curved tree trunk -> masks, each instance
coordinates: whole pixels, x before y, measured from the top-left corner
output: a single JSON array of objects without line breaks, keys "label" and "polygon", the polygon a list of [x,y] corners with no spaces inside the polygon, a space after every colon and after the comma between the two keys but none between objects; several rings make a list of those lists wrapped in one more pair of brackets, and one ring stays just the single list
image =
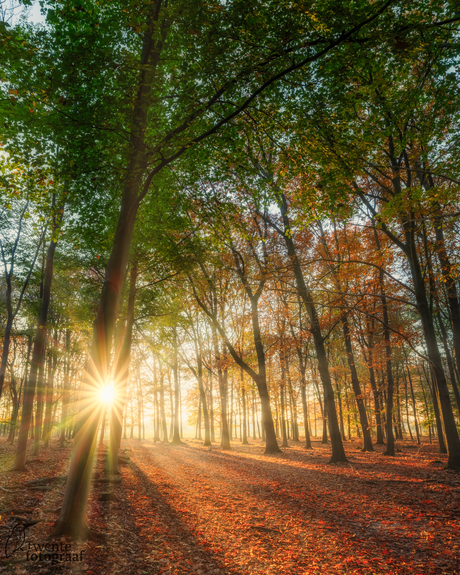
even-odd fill
[{"label": "curved tree trunk", "polygon": [[299,294],[305,306],[310,319],[310,330],[312,334],[317,358],[319,372],[324,391],[325,407],[325,411],[327,415],[332,447],[331,463],[347,461],[340,432],[336,409],[334,399],[334,393],[328,365],[327,355],[316,309],[309,290],[305,282],[302,270],[291,234],[291,228],[289,219],[287,213],[287,202],[284,194],[281,194],[281,198],[279,206],[284,226],[284,232],[283,236],[291,262]]}]

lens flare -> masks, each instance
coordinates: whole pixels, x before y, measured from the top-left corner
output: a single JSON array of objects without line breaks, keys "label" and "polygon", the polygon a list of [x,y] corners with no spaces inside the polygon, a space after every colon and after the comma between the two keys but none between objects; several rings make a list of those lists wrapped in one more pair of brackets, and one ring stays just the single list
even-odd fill
[{"label": "lens flare", "polygon": [[99,393],[100,399],[103,403],[109,404],[113,402],[114,396],[114,388],[113,384],[108,384],[108,385],[101,389]]}]

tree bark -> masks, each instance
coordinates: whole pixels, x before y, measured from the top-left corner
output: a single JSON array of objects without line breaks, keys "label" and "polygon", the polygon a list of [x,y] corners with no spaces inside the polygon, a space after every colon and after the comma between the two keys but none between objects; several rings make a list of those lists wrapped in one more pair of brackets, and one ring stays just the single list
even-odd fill
[{"label": "tree bark", "polygon": [[430,376],[431,374],[432,385],[430,384],[429,377],[426,370],[424,365],[422,365],[425,376],[425,379],[430,390],[435,419],[439,449],[440,453],[447,454],[447,448],[445,443],[444,438],[441,419],[440,415],[439,406],[436,395],[435,380],[431,370]]},{"label": "tree bark", "polygon": [[175,445],[181,444],[179,420],[179,413],[180,409],[179,402],[179,390],[178,367],[178,352],[177,333],[177,329],[175,325],[173,328],[173,367],[174,389],[174,416],[173,435],[171,443]]},{"label": "tree bark", "polygon": [[209,397],[210,419],[210,434],[211,432],[210,440],[213,444],[215,441],[215,433],[214,410],[213,387],[213,383],[212,370],[210,369],[208,370],[209,380]]},{"label": "tree bark", "polygon": [[[45,397],[45,405],[46,403],[44,426],[43,432],[44,446],[48,448],[49,440],[51,435],[53,422],[52,415],[52,410],[54,390],[54,381],[57,365],[57,354],[55,348],[49,360],[49,367],[46,390]],[[57,342],[57,330],[55,330],[54,343],[55,345]]]},{"label": "tree bark", "polygon": [[456,378],[454,366],[451,354],[449,348],[447,337],[447,333],[443,322],[441,317],[441,313],[438,311],[437,315],[436,315],[440,329],[441,335],[441,339],[445,351],[449,372],[451,383],[456,401],[458,412],[460,416],[460,391],[459,393],[457,378]]},{"label": "tree bark", "polygon": [[71,330],[66,329],[64,374],[63,385],[62,408],[60,437],[59,441],[60,447],[64,446],[66,427],[68,424],[67,420],[70,389],[70,348]]},{"label": "tree bark", "polygon": [[131,264],[126,325],[123,339],[114,374],[114,400],[112,403],[110,423],[109,455],[108,460],[109,472],[113,474],[118,473],[118,456],[121,443],[123,410],[126,402],[131,354],[132,337],[134,322],[135,303],[136,293],[136,285],[138,274],[138,265],[136,260]]},{"label": "tree bark", "polygon": [[163,437],[162,441],[165,445],[169,443],[168,436],[168,432],[165,412],[165,408],[164,385],[164,374],[161,361],[160,359],[160,407],[162,427]]},{"label": "tree bark", "polygon": [[363,397],[361,389],[355,364],[353,349],[351,341],[350,329],[347,316],[342,311],[342,316],[341,320],[347,358],[351,376],[352,387],[354,392],[357,404],[363,436],[363,451],[374,451],[370,431],[370,427],[368,422],[366,410],[364,404]]},{"label": "tree bark", "polygon": [[305,282],[302,270],[291,234],[291,227],[287,212],[288,208],[285,196],[282,193],[279,206],[283,222],[284,230],[283,237],[286,245],[289,258],[290,258],[299,294],[307,310],[310,320],[310,330],[313,336],[320,376],[324,391],[325,405],[325,410],[327,414],[332,447],[331,463],[343,462],[347,461],[340,432],[336,409],[334,399],[334,394],[323,337],[321,333],[319,318],[310,292]]},{"label": "tree bark", "polygon": [[[22,417],[18,438],[18,442],[13,470],[18,471],[25,471],[27,440],[29,431],[37,378],[40,366],[43,365],[47,330],[46,326],[51,294],[51,288],[53,276],[53,270],[54,256],[56,248],[56,243],[53,238],[48,247],[46,259],[44,278],[43,294],[34,343],[32,359],[28,381],[24,391]],[[60,213],[55,219],[55,226],[59,228],[62,221],[63,206]]]}]

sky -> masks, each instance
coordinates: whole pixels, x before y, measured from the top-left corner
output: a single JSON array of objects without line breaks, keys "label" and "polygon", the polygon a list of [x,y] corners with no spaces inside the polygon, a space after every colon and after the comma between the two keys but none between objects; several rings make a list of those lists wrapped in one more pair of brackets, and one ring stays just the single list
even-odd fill
[{"label": "sky", "polygon": [[36,1],[28,12],[27,16],[29,20],[35,23],[40,23],[44,24],[45,22],[45,16],[43,16],[40,12],[40,6],[38,1]]}]

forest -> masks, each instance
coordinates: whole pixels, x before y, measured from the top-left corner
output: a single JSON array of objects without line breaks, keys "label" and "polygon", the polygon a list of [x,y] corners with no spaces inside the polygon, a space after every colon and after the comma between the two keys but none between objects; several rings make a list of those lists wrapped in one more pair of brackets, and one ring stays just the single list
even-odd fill
[{"label": "forest", "polygon": [[460,7],[455,0],[43,0],[0,0],[0,572],[23,574],[57,573],[284,574],[459,574],[460,482]]}]

